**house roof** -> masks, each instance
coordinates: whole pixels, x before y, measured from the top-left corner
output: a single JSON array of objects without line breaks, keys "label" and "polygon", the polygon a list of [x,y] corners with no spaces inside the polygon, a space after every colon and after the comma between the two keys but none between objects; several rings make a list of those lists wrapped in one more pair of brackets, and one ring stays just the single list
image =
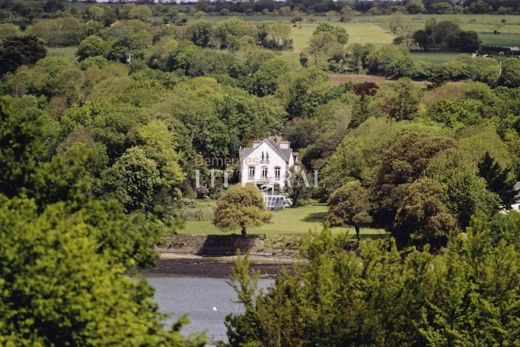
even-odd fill
[{"label": "house roof", "polygon": [[261,141],[258,146],[254,147],[243,148],[241,154],[241,160],[247,157],[259,146],[263,143],[268,144],[273,150],[279,154],[281,158],[285,160],[288,163],[293,152],[291,148],[280,148],[280,143],[289,143],[280,137],[270,137]]}]

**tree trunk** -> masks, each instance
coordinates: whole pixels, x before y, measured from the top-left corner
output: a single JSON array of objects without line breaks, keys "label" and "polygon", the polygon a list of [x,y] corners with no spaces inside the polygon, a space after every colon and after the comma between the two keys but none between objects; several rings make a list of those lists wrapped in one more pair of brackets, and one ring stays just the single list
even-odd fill
[{"label": "tree trunk", "polygon": [[246,227],[243,223],[241,226],[241,234],[242,236],[246,236],[247,235],[246,231]]},{"label": "tree trunk", "polygon": [[358,242],[360,241],[360,229],[359,225],[354,225],[355,230]]}]

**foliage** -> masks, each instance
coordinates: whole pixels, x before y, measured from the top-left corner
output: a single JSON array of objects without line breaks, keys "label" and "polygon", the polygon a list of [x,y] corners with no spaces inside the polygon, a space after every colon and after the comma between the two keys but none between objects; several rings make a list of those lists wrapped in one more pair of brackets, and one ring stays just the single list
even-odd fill
[{"label": "foliage", "polygon": [[430,244],[432,248],[437,249],[442,245],[444,245],[450,232],[456,229],[456,222],[454,217],[450,213],[446,205],[447,199],[447,195],[442,186],[437,182],[427,178],[421,178],[410,185],[407,189],[405,196],[397,210],[394,225],[396,239],[404,244],[410,243],[410,239],[419,244]]},{"label": "foliage", "polygon": [[[0,298],[0,344],[5,345],[27,346],[64,344],[98,346],[123,343],[127,345],[150,344],[157,345],[202,346],[204,341],[199,338],[187,342],[180,333],[178,323],[170,331],[162,327],[162,317],[152,299],[153,292],[145,282],[129,278],[120,264],[111,262],[111,258],[98,251],[100,244],[90,233],[102,233],[103,224],[89,225],[88,219],[81,214],[67,216],[63,204],[50,206],[40,215],[36,214],[34,202],[23,199],[9,200],[1,196],[0,213],[0,235],[3,241],[0,250],[1,293]],[[120,233],[123,225],[113,224],[111,230]],[[97,211],[92,217],[96,220],[102,211]]]},{"label": "foliage", "polygon": [[376,220],[385,225],[392,225],[398,209],[406,195],[406,191],[410,184],[421,177],[429,162],[440,152],[454,146],[453,141],[447,138],[438,137],[415,132],[401,136],[388,150],[381,159],[381,163],[374,173],[374,181],[372,187],[372,199],[374,203]]},{"label": "foliage", "polygon": [[343,236],[334,237],[326,230],[317,235],[312,235],[302,249],[302,257],[308,261],[297,267],[296,273],[286,273],[277,278],[273,286],[264,290],[258,288],[256,275],[250,276],[247,259],[240,259],[235,264],[231,281],[246,311],[229,315],[226,320],[230,345],[308,346],[379,345],[384,344],[406,346],[436,344],[511,344],[517,338],[518,322],[516,314],[519,298],[518,286],[519,276],[518,236],[520,218],[517,212],[488,221],[484,218],[476,219],[466,235],[452,235],[445,251],[435,256],[424,250],[409,249],[399,252],[391,239],[362,242],[358,252],[346,251],[348,243]]},{"label": "foliage", "polygon": [[107,46],[103,39],[95,35],[91,35],[84,39],[80,44],[76,53],[77,56],[80,61],[90,57],[103,56],[106,54]]},{"label": "foliage", "polygon": [[503,207],[507,209],[517,200],[515,198],[516,194],[514,187],[515,182],[510,179],[510,168],[502,168],[498,162],[494,160],[487,151],[478,164],[479,175],[485,179],[489,188],[489,190],[495,193],[500,197]]},{"label": "foliage", "polygon": [[357,181],[352,181],[335,191],[331,196],[329,202],[329,212],[327,216],[327,222],[331,225],[349,224],[354,226],[358,241],[360,241],[360,227],[368,224],[372,222],[372,218],[369,214],[370,208],[369,195],[367,190]]},{"label": "foliage", "polygon": [[246,185],[243,187],[239,185],[235,185],[226,190],[218,200],[213,222],[219,229],[227,230],[240,229],[243,236],[245,236],[247,227],[252,226],[258,226],[270,220],[271,216],[267,210],[262,195],[256,187],[252,185]]},{"label": "foliage", "polygon": [[13,36],[4,38],[1,42],[0,55],[0,76],[2,76],[8,72],[14,72],[19,66],[26,65],[33,65],[39,60],[45,57],[46,53],[46,50],[41,41],[37,38],[33,36],[29,36],[21,37]]}]

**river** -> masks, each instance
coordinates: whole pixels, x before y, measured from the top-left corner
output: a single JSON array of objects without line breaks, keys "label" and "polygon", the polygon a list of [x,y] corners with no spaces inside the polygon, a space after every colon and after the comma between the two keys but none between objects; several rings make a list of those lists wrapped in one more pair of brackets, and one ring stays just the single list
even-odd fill
[{"label": "river", "polygon": [[[155,288],[155,300],[159,306],[160,311],[170,317],[164,322],[168,327],[182,315],[190,316],[191,323],[181,331],[185,334],[206,331],[210,341],[222,340],[227,341],[224,319],[227,314],[241,312],[243,308],[236,300],[236,295],[234,291],[228,284],[225,278],[194,277],[186,276],[147,274],[146,277],[151,286]],[[273,279],[259,279],[259,286],[263,288],[273,283]]]}]

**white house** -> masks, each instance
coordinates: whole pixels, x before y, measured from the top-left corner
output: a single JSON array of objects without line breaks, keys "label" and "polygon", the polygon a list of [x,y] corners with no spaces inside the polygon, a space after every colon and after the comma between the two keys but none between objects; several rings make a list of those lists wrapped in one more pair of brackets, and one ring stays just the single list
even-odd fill
[{"label": "white house", "polygon": [[269,186],[273,187],[277,185],[282,189],[285,185],[289,170],[298,163],[298,153],[292,151],[290,147],[290,142],[280,137],[270,137],[262,140],[253,141],[251,147],[241,148],[240,154],[241,184],[245,184],[250,183],[261,186]]}]

